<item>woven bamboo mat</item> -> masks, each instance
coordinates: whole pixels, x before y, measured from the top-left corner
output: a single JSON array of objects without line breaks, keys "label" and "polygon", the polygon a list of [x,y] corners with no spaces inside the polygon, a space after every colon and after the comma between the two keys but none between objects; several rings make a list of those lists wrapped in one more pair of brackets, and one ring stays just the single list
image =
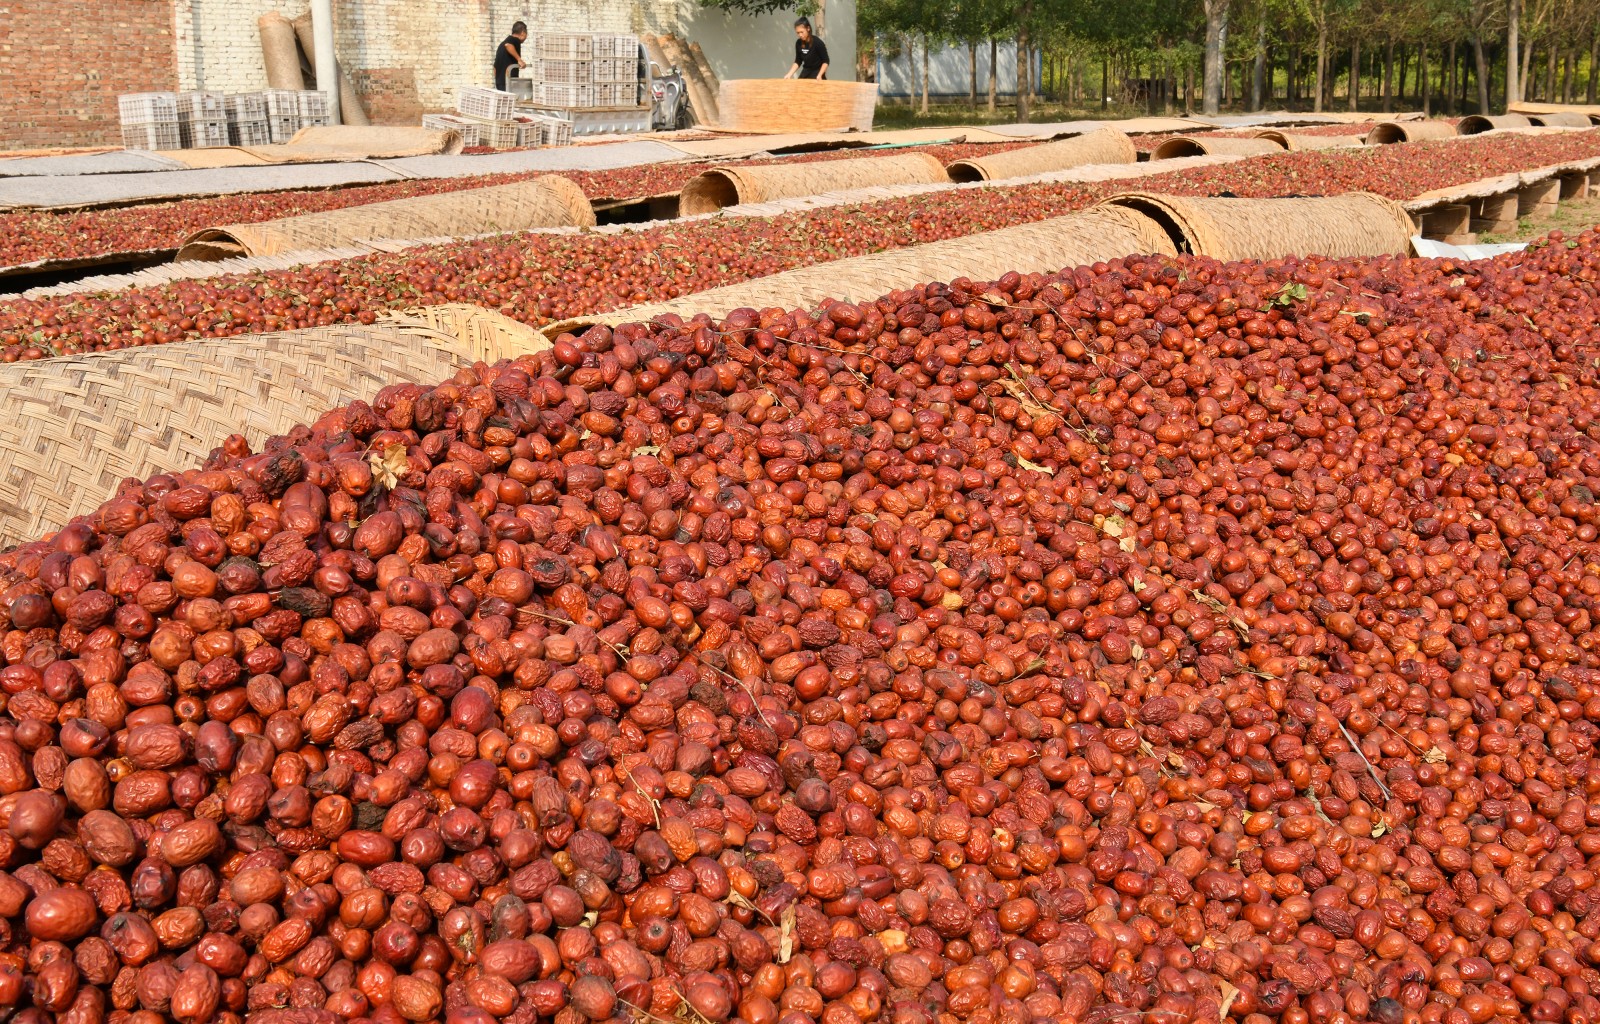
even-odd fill
[{"label": "woven bamboo mat", "polygon": [[1509,113],[1500,115],[1469,115],[1461,119],[1456,126],[1456,134],[1463,136],[1475,135],[1499,129],[1522,128],[1532,127],[1532,122],[1528,117],[1518,113]]},{"label": "woven bamboo mat", "polygon": [[1456,128],[1447,123],[1440,121],[1399,122],[1389,121],[1374,126],[1366,136],[1367,145],[1380,145],[1400,143],[1431,139],[1454,138],[1457,134]]},{"label": "woven bamboo mat", "polygon": [[867,131],[871,129],[877,96],[876,84],[831,80],[768,79],[731,79],[721,83],[717,99],[720,115],[719,125],[724,129],[749,132],[772,132],[823,131],[845,129]]},{"label": "woven bamboo mat", "polygon": [[1015,178],[1093,164],[1134,164],[1137,160],[1137,151],[1127,136],[1116,129],[1106,128],[1073,138],[954,162],[948,166],[947,171],[951,179],[959,182]]},{"label": "woven bamboo mat", "polygon": [[1365,142],[1362,135],[1312,135],[1300,134],[1274,129],[1264,129],[1256,133],[1255,137],[1271,141],[1289,151],[1302,151],[1338,148],[1353,148],[1362,146]]},{"label": "woven bamboo mat", "polygon": [[278,145],[164,151],[161,155],[192,168],[274,165],[304,163],[330,163],[459,154],[463,146],[459,133],[405,126],[348,126],[313,126],[300,129],[286,144]]},{"label": "woven bamboo mat", "polygon": [[707,82],[686,43],[674,34],[664,34],[656,37],[658,43],[671,63],[679,68],[689,92],[692,108],[698,122],[707,125],[719,125],[722,120],[719,103],[720,90]]},{"label": "woven bamboo mat", "polygon": [[1413,213],[1425,212],[1438,206],[1455,204],[1478,198],[1502,194],[1564,174],[1576,172],[1588,173],[1600,168],[1600,156],[1521,172],[1516,172],[1426,192],[1404,202],[1405,208]]},{"label": "woven bamboo mat", "polygon": [[356,399],[369,399],[390,383],[444,381],[461,366],[510,358],[547,344],[537,331],[486,310],[456,306],[398,314],[372,326],[350,325],[210,341],[187,342],[0,366],[0,387],[7,396],[9,415],[0,420],[0,543],[11,544],[57,529],[111,497],[122,479],[197,466],[230,435],[240,432],[254,445]]},{"label": "woven bamboo mat", "polygon": [[291,21],[278,11],[271,9],[257,18],[267,80],[270,88],[300,91],[306,88],[293,25]]},{"label": "woven bamboo mat", "polygon": [[1125,209],[1097,208],[1035,223],[792,270],[763,278],[696,293],[668,302],[634,307],[596,316],[564,321],[544,328],[548,337],[589,326],[644,321],[669,313],[687,317],[703,312],[720,317],[738,308],[811,307],[827,297],[854,302],[927,281],[948,281],[962,276],[984,281],[1003,271],[1046,272],[1138,254],[1176,252],[1165,232],[1149,218]]},{"label": "woven bamboo mat", "polygon": [[1592,118],[1600,118],[1600,104],[1556,104],[1526,101],[1508,103],[1508,111],[1525,114],[1546,114],[1569,113],[1583,114]]},{"label": "woven bamboo mat", "polygon": [[728,206],[803,196],[844,189],[899,184],[948,182],[949,178],[941,163],[930,154],[920,152],[854,159],[748,166],[720,166],[699,174],[684,186],[679,197],[679,212],[686,215],[709,213]]},{"label": "woven bamboo mat", "polygon": [[593,226],[594,212],[578,185],[561,176],[547,175],[523,182],[400,199],[262,222],[204,229],[190,237],[179,251],[178,260],[222,259],[237,256],[257,256],[345,246],[361,240],[467,236],[559,226]]},{"label": "woven bamboo mat", "polygon": [[1316,255],[1338,258],[1407,253],[1414,226],[1403,205],[1373,194],[1359,192],[1327,197],[1270,199],[1202,198],[1144,193],[1126,193],[1106,199],[1103,204],[1134,209],[1161,222],[1182,250],[1227,261],[1272,259],[1292,255]]},{"label": "woven bamboo mat", "polygon": [[1555,127],[1584,129],[1594,126],[1595,122],[1589,115],[1575,111],[1558,111],[1545,113],[1530,113],[1526,115],[1530,123],[1536,127]]},{"label": "woven bamboo mat", "polygon": [[1179,157],[1227,154],[1244,156],[1261,155],[1282,152],[1284,147],[1277,142],[1266,138],[1217,137],[1206,135],[1173,137],[1161,143],[1151,154],[1151,161],[1161,161]]}]

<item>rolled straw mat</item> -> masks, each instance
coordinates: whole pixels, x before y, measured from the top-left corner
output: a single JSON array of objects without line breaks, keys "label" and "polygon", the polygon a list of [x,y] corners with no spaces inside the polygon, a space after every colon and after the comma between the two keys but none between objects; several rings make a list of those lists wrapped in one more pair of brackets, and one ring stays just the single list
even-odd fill
[{"label": "rolled straw mat", "polygon": [[1449,124],[1441,121],[1417,121],[1415,122],[1384,122],[1373,127],[1366,136],[1366,144],[1371,145],[1393,144],[1431,139],[1451,138],[1457,135],[1456,129]]},{"label": "rolled straw mat", "polygon": [[370,240],[458,237],[537,228],[595,225],[596,220],[590,203],[576,184],[559,176],[547,175],[513,184],[406,198],[255,223],[206,228],[189,237],[178,253],[177,260],[211,260],[245,256],[264,256],[305,250],[333,248]]},{"label": "rolled straw mat", "polygon": [[11,414],[0,420],[0,545],[17,543],[57,529],[112,497],[120,481],[198,466],[226,437],[240,432],[254,445],[356,399],[370,399],[388,384],[442,382],[462,366],[514,357],[549,344],[538,331],[480,307],[446,306],[393,315],[372,326],[351,325],[143,347],[0,366],[0,380]]},{"label": "rolled straw mat", "polygon": [[810,307],[827,297],[847,301],[863,300],[928,281],[945,281],[963,277],[986,281],[1005,272],[1053,272],[1069,266],[1091,264],[1135,254],[1175,254],[1175,248],[1164,230],[1149,218],[1131,210],[1108,207],[1082,211],[1026,225],[825,263],[689,295],[672,301],[629,308],[597,316],[560,322],[543,329],[548,337],[589,326],[644,321],[667,313],[688,317],[702,312],[719,317],[739,308]]},{"label": "rolled straw mat", "polygon": [[[343,65],[336,60],[335,64],[340,108],[340,120],[343,125],[365,126],[371,123],[366,114],[360,99],[344,70]],[[315,48],[312,12],[308,10],[292,20],[292,24],[298,41],[303,52],[314,59]],[[329,85],[319,82],[319,86],[326,94]]]},{"label": "rolled straw mat", "polygon": [[705,79],[685,43],[675,35],[666,34],[657,37],[659,44],[672,64],[678,67],[688,89],[691,103],[697,122],[703,125],[717,125],[721,123],[718,94]]},{"label": "rolled straw mat", "polygon": [[1274,129],[1266,129],[1257,132],[1255,137],[1275,142],[1285,150],[1299,151],[1355,147],[1363,146],[1363,138],[1359,135],[1315,135],[1297,134]]},{"label": "rolled straw mat", "polygon": [[1594,123],[1589,115],[1578,112],[1568,111],[1542,113],[1529,113],[1527,118],[1531,125],[1539,127],[1561,127],[1584,128],[1590,127]]},{"label": "rolled straw mat", "polygon": [[1109,197],[1103,204],[1134,209],[1162,223],[1178,249],[1227,261],[1315,254],[1335,258],[1407,253],[1413,228],[1410,217],[1399,203],[1370,193],[1358,192],[1326,197],[1250,199],[1234,198],[1200,198],[1133,192]]},{"label": "rolled straw mat", "polygon": [[1195,136],[1179,136],[1163,141],[1151,154],[1152,161],[1181,157],[1221,154],[1246,155],[1261,155],[1282,152],[1284,147],[1277,142],[1262,138],[1216,137],[1199,135]]},{"label": "rolled straw mat", "polygon": [[730,79],[722,82],[717,99],[721,117],[719,126],[725,130],[752,133],[780,133],[850,129],[863,132],[871,129],[877,96],[877,84],[830,80],[764,79]]},{"label": "rolled straw mat", "polygon": [[258,23],[268,86],[275,89],[303,90],[305,86],[293,24],[278,11],[269,11],[258,18]]},{"label": "rolled straw mat", "polygon": [[957,182],[1001,180],[1057,171],[1083,165],[1133,163],[1137,161],[1137,151],[1126,135],[1114,128],[1103,128],[1074,138],[1017,149],[1002,153],[956,161],[947,167],[948,177]]},{"label": "rolled straw mat", "polygon": [[1456,126],[1456,133],[1463,136],[1474,135],[1499,129],[1531,127],[1532,123],[1529,117],[1515,113],[1499,115],[1469,115],[1461,119]]},{"label": "rolled straw mat", "polygon": [[718,166],[696,176],[681,189],[679,207],[681,216],[710,213],[727,206],[784,199],[854,188],[901,184],[942,183],[950,180],[942,164],[928,153],[903,153],[898,155],[838,160],[784,163],[754,166]]}]

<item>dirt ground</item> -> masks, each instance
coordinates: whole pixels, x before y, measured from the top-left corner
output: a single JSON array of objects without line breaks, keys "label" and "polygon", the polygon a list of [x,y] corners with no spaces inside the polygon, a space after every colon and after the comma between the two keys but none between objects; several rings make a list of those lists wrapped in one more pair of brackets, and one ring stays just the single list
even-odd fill
[{"label": "dirt ground", "polygon": [[1479,243],[1486,244],[1532,241],[1558,229],[1570,237],[1575,236],[1583,231],[1600,225],[1600,195],[1592,195],[1586,198],[1561,202],[1555,215],[1548,218],[1524,218],[1519,221],[1515,232],[1505,233],[1485,233],[1479,236]]}]

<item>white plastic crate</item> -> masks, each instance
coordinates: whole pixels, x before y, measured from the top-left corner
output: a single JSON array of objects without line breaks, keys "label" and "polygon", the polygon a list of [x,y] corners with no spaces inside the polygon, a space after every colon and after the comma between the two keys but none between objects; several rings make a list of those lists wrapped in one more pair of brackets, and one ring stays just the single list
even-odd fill
[{"label": "white plastic crate", "polygon": [[545,82],[538,85],[539,105],[560,108],[587,108],[595,105],[594,85],[577,85]]},{"label": "white plastic crate", "polygon": [[308,90],[298,92],[296,99],[296,110],[302,126],[327,125],[331,123],[330,112],[326,95],[322,91]]},{"label": "white plastic crate", "polygon": [[515,148],[517,144],[518,134],[517,123],[509,118],[502,120],[490,120],[473,118],[463,115],[463,119],[472,122],[478,129],[478,145],[498,150]]},{"label": "white plastic crate", "polygon": [[594,34],[592,44],[593,53],[596,58],[613,58],[636,59],[639,45],[638,36],[613,34]]},{"label": "white plastic crate", "polygon": [[457,95],[457,111],[464,116],[488,120],[505,120],[511,117],[514,109],[515,98],[511,93],[483,87],[465,86],[459,89]]},{"label": "white plastic crate", "polygon": [[539,124],[535,119],[525,116],[519,116],[512,121],[515,128],[515,144],[517,148],[525,148],[541,145],[541,129]]},{"label": "white plastic crate", "polygon": [[463,141],[463,146],[472,147],[483,145],[482,136],[479,124],[465,117],[451,114],[423,115],[422,127],[432,130],[455,131],[460,135]]},{"label": "white plastic crate", "polygon": [[121,130],[124,149],[132,150],[151,150],[155,151],[174,150],[181,148],[180,128],[176,120],[159,122],[147,122],[135,124],[122,124]]},{"label": "white plastic crate", "polygon": [[258,146],[271,144],[271,132],[267,121],[264,117],[258,120],[230,120],[227,125],[228,144],[236,146]]},{"label": "white plastic crate", "polygon": [[225,119],[227,108],[227,98],[222,92],[200,91],[187,91],[177,94],[179,120],[210,121]]},{"label": "white plastic crate", "polygon": [[539,58],[561,60],[587,60],[593,58],[593,36],[586,34],[543,34],[536,37],[534,51]]},{"label": "white plastic crate", "polygon": [[271,115],[267,119],[271,144],[280,144],[287,143],[292,136],[300,129],[301,123],[298,115],[291,114],[287,115]]},{"label": "white plastic crate", "polygon": [[587,60],[568,60],[542,59],[540,63],[540,81],[556,84],[585,85],[602,79],[595,73],[597,61]]},{"label": "white plastic crate", "polygon": [[230,94],[226,99],[227,116],[231,122],[264,122],[268,116],[266,98],[258,92]]},{"label": "white plastic crate", "polygon": [[184,149],[228,146],[229,132],[227,122],[220,120],[179,120],[180,140]]},{"label": "white plastic crate", "polygon": [[294,90],[276,89],[268,89],[258,94],[262,99],[268,117],[299,117],[299,92]]},{"label": "white plastic crate", "polygon": [[539,144],[545,146],[571,146],[573,134],[573,126],[571,120],[549,116],[539,116],[535,118],[539,129]]},{"label": "white plastic crate", "polygon": [[170,92],[144,92],[118,96],[120,120],[123,125],[160,124],[176,122],[178,115],[178,105],[177,94]]}]

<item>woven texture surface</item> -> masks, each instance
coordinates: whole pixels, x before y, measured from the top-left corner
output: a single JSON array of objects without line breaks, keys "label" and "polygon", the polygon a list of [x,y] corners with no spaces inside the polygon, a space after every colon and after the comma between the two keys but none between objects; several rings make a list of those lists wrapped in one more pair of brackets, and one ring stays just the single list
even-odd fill
[{"label": "woven texture surface", "polygon": [[1587,128],[1593,126],[1594,122],[1590,116],[1581,112],[1569,111],[1558,111],[1545,113],[1531,113],[1527,115],[1530,124],[1541,127]]},{"label": "woven texture surface", "polygon": [[566,321],[544,328],[549,337],[591,325],[645,321],[668,313],[686,317],[703,312],[720,317],[738,308],[809,307],[828,297],[854,302],[927,281],[948,281],[962,276],[986,281],[1003,272],[1052,272],[1068,266],[1085,265],[1133,254],[1176,252],[1166,233],[1151,219],[1126,209],[1099,208],[1020,226],[796,269],[764,278],[696,293],[668,302],[634,307],[598,316]]},{"label": "woven texture surface", "polygon": [[593,226],[595,213],[577,185],[565,178],[548,174],[525,182],[401,199],[262,222],[204,229],[188,239],[178,255],[178,260],[256,256],[343,246],[367,239],[456,237],[557,226]]},{"label": "woven texture surface", "polygon": [[1501,115],[1469,115],[1461,119],[1456,126],[1456,134],[1464,136],[1479,134],[1499,129],[1520,128],[1530,127],[1532,123],[1528,117],[1517,113],[1509,113]]},{"label": "woven texture surface", "polygon": [[293,23],[277,11],[270,11],[257,18],[268,85],[275,89],[303,90],[305,86]]},{"label": "woven texture surface", "polygon": [[689,181],[680,192],[680,214],[685,215],[708,213],[729,206],[803,196],[847,189],[886,185],[945,182],[949,180],[943,165],[928,153],[903,153],[898,155],[852,159],[752,166],[720,166],[702,173]]},{"label": "woven texture surface", "polygon": [[730,79],[722,83],[717,97],[721,118],[718,125],[726,130],[761,133],[779,133],[849,129],[868,132],[871,128],[877,95],[875,84],[827,80],[768,79]]},{"label": "woven texture surface", "polygon": [[1338,135],[1326,136],[1299,134],[1275,129],[1265,129],[1257,132],[1255,137],[1274,142],[1285,150],[1296,151],[1359,147],[1363,145],[1363,137],[1358,135]]},{"label": "woven texture surface", "polygon": [[1577,172],[1590,172],[1600,169],[1600,156],[1498,176],[1425,192],[1404,202],[1405,208],[1415,213],[1438,207],[1511,192],[1562,174]]},{"label": "woven texture surface", "polygon": [[1258,155],[1282,152],[1284,147],[1277,142],[1263,138],[1214,137],[1202,135],[1176,137],[1164,141],[1151,153],[1151,160],[1157,160],[1204,155]]},{"label": "woven texture surface", "polygon": [[1411,218],[1399,203],[1370,193],[1350,193],[1327,197],[1272,199],[1200,198],[1133,192],[1107,198],[1106,204],[1136,209],[1163,222],[1184,250],[1224,260],[1273,259],[1291,255],[1316,255],[1338,258],[1407,253],[1413,229]]},{"label": "woven texture surface", "polygon": [[1137,161],[1137,150],[1126,135],[1114,129],[1106,128],[1073,138],[954,162],[946,170],[954,181],[997,180],[1047,173],[1084,165],[1101,164],[1131,164]]},{"label": "woven texture surface", "polygon": [[1559,104],[1525,101],[1508,103],[1508,110],[1519,113],[1528,114],[1576,113],[1600,119],[1600,104]]},{"label": "woven texture surface", "polygon": [[0,422],[0,544],[12,544],[57,529],[109,499],[122,479],[196,466],[230,434],[242,433],[254,444],[356,399],[371,399],[382,387],[401,382],[429,383],[445,379],[463,365],[512,357],[546,344],[538,332],[484,309],[436,309],[393,317],[372,326],[342,326],[211,341],[197,341],[0,366],[0,380],[11,413]]},{"label": "woven texture surface", "polygon": [[668,34],[657,37],[658,42],[670,62],[679,68],[688,90],[691,103],[697,121],[704,125],[717,125],[721,123],[718,94],[705,79],[686,44],[676,36]]},{"label": "woven texture surface", "polygon": [[1456,128],[1442,121],[1422,121],[1400,122],[1391,121],[1376,125],[1366,136],[1366,144],[1371,145],[1392,144],[1431,139],[1453,138],[1458,134]]}]

